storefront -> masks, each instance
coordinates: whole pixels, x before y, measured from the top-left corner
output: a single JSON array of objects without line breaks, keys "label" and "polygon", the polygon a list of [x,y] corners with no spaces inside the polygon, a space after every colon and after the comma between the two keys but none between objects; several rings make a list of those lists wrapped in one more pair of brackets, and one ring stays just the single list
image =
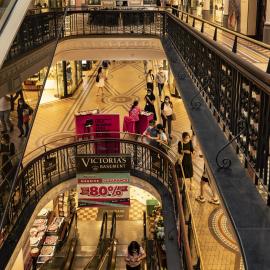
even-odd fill
[{"label": "storefront", "polygon": [[[71,96],[76,90],[79,86],[81,84],[83,75],[82,72],[82,61],[60,61],[55,65],[50,68],[49,77],[48,75],[43,93],[41,103],[44,103]],[[42,89],[46,74],[47,69],[46,67],[41,70],[36,74],[35,74],[24,82],[22,86],[23,90],[28,91],[38,91]]]},{"label": "storefront", "polygon": [[243,34],[252,36],[256,34],[257,3],[257,0],[189,0],[181,0],[180,3],[182,9],[196,16],[200,17],[209,21],[217,23],[232,30],[239,32]]}]

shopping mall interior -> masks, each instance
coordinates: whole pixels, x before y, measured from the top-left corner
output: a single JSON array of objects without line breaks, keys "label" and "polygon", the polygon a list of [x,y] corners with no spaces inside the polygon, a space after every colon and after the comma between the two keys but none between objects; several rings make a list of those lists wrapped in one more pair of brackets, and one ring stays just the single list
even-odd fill
[{"label": "shopping mall interior", "polygon": [[270,268],[270,128],[270,0],[174,0],[170,1],[150,0],[23,0],[0,0],[0,270],[94,269],[99,270],[139,269],[144,270],[262,270]]}]

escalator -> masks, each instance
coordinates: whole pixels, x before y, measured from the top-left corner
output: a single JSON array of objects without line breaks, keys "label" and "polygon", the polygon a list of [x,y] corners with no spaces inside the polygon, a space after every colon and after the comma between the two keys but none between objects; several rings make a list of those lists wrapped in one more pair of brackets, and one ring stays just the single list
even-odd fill
[{"label": "escalator", "polygon": [[32,0],[25,0],[21,1],[17,0],[2,0],[0,4],[1,4],[0,9],[0,45],[1,43],[0,50],[0,68],[3,63],[11,45],[17,33]]},{"label": "escalator", "polygon": [[[70,226],[69,233],[61,247],[58,248],[58,250],[52,259],[43,264],[41,267],[37,267],[41,270],[52,270],[61,269],[65,270],[76,269],[76,270],[83,269],[107,269],[105,268],[98,268],[105,263],[105,259],[107,256],[107,263],[111,259],[108,255],[111,248],[112,240],[115,235],[115,214],[114,217],[109,237],[107,236],[108,224],[108,218],[107,213],[104,213],[99,237],[99,241],[96,250],[95,254],[89,259],[87,265],[81,265],[84,261],[83,259],[81,262],[81,257],[76,257],[76,251],[78,240],[77,220],[77,216],[75,214]],[[78,260],[80,260],[80,264],[78,264]]]},{"label": "escalator", "polygon": [[106,217],[106,221],[104,224],[102,223],[101,231],[99,241],[95,255],[91,258],[87,265],[84,268],[84,270],[104,270],[111,269],[111,265],[113,262],[113,258],[115,257],[116,251],[116,244],[117,242],[115,238],[116,230],[116,213],[114,212],[112,216],[112,223],[109,236],[107,238],[107,213],[104,213],[103,220],[104,222],[104,217]]},{"label": "escalator", "polygon": [[68,234],[65,239],[61,246],[62,247],[58,247],[58,250],[52,259],[46,262],[39,267],[37,267],[41,270],[51,270],[62,269],[66,270],[70,269],[69,265],[72,263],[74,256],[77,243],[77,214],[75,213],[72,218],[70,224],[70,226],[68,230]]}]

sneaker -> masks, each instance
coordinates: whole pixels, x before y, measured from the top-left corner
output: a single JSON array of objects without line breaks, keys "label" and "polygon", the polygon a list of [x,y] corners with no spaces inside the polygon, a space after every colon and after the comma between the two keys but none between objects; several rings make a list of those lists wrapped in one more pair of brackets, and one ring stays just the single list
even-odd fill
[{"label": "sneaker", "polygon": [[197,199],[196,200],[199,202],[204,203],[206,201],[204,197],[199,196],[195,198]]},{"label": "sneaker", "polygon": [[208,202],[216,205],[219,205],[220,203],[218,199],[211,199],[209,200],[208,201]]}]

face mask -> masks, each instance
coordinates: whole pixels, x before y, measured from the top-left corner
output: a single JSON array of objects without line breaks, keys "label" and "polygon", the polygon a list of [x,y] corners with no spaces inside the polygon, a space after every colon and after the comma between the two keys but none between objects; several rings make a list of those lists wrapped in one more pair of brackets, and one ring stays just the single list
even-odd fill
[{"label": "face mask", "polygon": [[19,105],[23,105],[23,103],[21,102],[19,102]]},{"label": "face mask", "polygon": [[151,93],[147,93],[147,95],[151,95]]},{"label": "face mask", "polygon": [[168,103],[169,103],[169,100],[166,99],[165,102]]}]

